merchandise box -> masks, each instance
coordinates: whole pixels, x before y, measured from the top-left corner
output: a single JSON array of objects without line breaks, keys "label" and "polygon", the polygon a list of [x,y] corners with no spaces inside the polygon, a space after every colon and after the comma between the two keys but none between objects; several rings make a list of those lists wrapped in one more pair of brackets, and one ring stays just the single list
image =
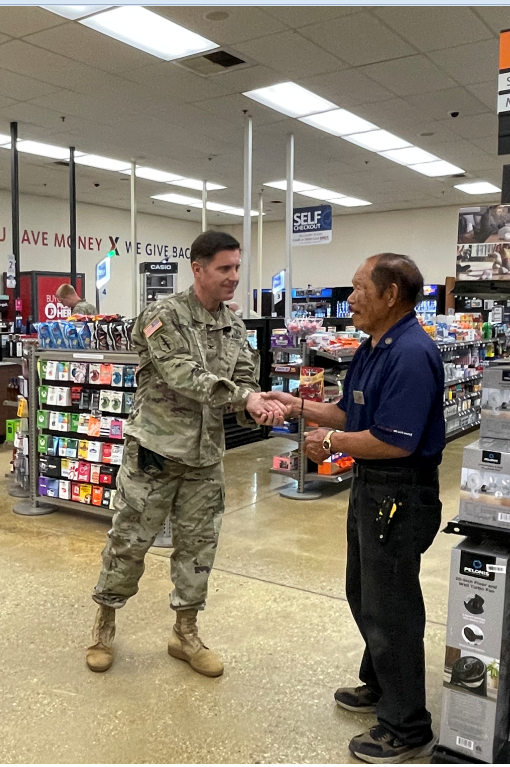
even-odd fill
[{"label": "merchandise box", "polygon": [[293,453],[289,453],[281,456],[273,456],[273,469],[288,471],[296,471],[298,468],[298,455]]},{"label": "merchandise box", "polygon": [[127,388],[133,388],[137,386],[136,379],[136,373],[137,365],[124,365],[124,386]]},{"label": "merchandise box", "polygon": [[88,452],[86,458],[88,461],[95,462],[100,462],[102,454],[103,443],[99,441],[88,441]]},{"label": "merchandise box", "polygon": [[116,472],[115,468],[113,466],[101,465],[100,469],[99,484],[104,485],[113,486],[114,484]]},{"label": "merchandise box", "polygon": [[90,466],[90,482],[94,485],[98,485],[100,481],[101,465],[92,463]]},{"label": "merchandise box", "polygon": [[459,516],[461,520],[502,528],[510,529],[510,440],[482,438],[464,448],[461,481]]},{"label": "merchandise box", "polygon": [[473,761],[496,763],[498,754],[507,740],[510,696],[509,657],[506,647],[510,630],[510,551],[487,542],[482,544],[465,539],[452,550],[443,688],[442,712],[439,742],[441,746],[468,757]]},{"label": "merchandise box", "polygon": [[49,386],[47,389],[47,404],[51,406],[56,406],[58,401],[58,387],[53,386]]},{"label": "merchandise box", "polygon": [[91,498],[92,505],[98,506],[102,506],[103,494],[103,487],[97,486],[93,486],[92,491],[92,500]]},{"label": "merchandise box", "polygon": [[71,483],[67,480],[59,480],[59,498],[67,500],[70,500],[71,496]]},{"label": "merchandise box", "polygon": [[72,481],[77,481],[78,479],[79,465],[79,461],[75,460],[69,460],[68,467],[68,479]]},{"label": "merchandise box", "polygon": [[38,489],[39,495],[43,496],[47,496],[48,479],[49,478],[40,476],[38,482]]},{"label": "merchandise box", "polygon": [[39,386],[38,390],[39,398],[39,404],[42,405],[47,403],[48,397],[48,393],[49,387],[46,385],[41,385],[43,386]]},{"label": "merchandise box", "polygon": [[113,386],[122,387],[124,380],[124,366],[119,364],[120,365],[112,365],[112,376],[111,385]]},{"label": "merchandise box", "polygon": [[46,495],[50,497],[59,497],[59,479],[51,479],[47,478],[47,491]]},{"label": "merchandise box", "polygon": [[71,391],[69,387],[57,387],[57,405],[61,407],[67,407],[71,405]]},{"label": "merchandise box", "polygon": [[88,363],[76,362],[72,362],[70,366],[70,381],[82,384],[87,382],[88,378]]},{"label": "merchandise box", "polygon": [[76,482],[72,482],[71,485],[71,500],[75,502],[80,502],[80,486],[81,485]]},{"label": "merchandise box", "polygon": [[92,494],[92,485],[88,484],[79,484],[79,502],[83,504],[91,504]]},{"label": "merchandise box", "polygon": [[276,425],[272,427],[272,431],[280,433],[283,437],[286,434],[291,434],[298,433],[299,429],[299,421],[289,421],[291,422],[286,422],[282,425]]},{"label": "merchandise box", "polygon": [[294,340],[287,332],[281,331],[283,332],[275,332],[271,335],[270,344],[271,348],[276,349],[280,348],[284,349],[287,347],[294,347]]},{"label": "merchandise box", "polygon": [[53,381],[57,380],[58,374],[58,361],[46,361],[44,379]]},{"label": "merchandise box", "polygon": [[49,423],[50,411],[38,410],[37,413],[37,427],[40,429],[46,429],[49,427]]},{"label": "merchandise box", "polygon": [[61,458],[61,476],[65,479],[69,479],[69,475],[70,465],[71,461],[67,458]]},{"label": "merchandise box", "polygon": [[48,477],[56,478],[60,478],[61,474],[61,459],[58,457],[47,456],[47,464],[46,473]]},{"label": "merchandise box", "polygon": [[83,391],[83,387],[79,386],[74,386],[70,388],[71,394],[71,405],[79,407],[81,402],[81,396]]},{"label": "merchandise box", "polygon": [[124,448],[124,444],[112,445],[111,458],[111,464],[117,465],[121,465],[123,456]]},{"label": "merchandise box", "polygon": [[70,363],[67,361],[58,361],[58,370],[57,377],[59,381],[68,381],[70,378]]},{"label": "merchandise box", "polygon": [[71,413],[70,416],[70,431],[77,434],[78,430],[80,417],[80,414],[76,413]]},{"label": "merchandise box", "polygon": [[90,482],[90,464],[85,461],[79,461],[78,468],[78,482]]},{"label": "merchandise box", "polygon": [[102,363],[100,369],[100,374],[99,383],[102,385],[111,385],[112,379],[113,365],[109,363]]},{"label": "merchandise box", "polygon": [[48,446],[48,442],[49,438],[48,435],[39,435],[38,438],[38,452],[46,454],[47,452]]},{"label": "merchandise box", "polygon": [[88,382],[92,384],[100,384],[101,364],[97,363],[90,363],[89,366],[88,378]]},{"label": "merchandise box", "polygon": [[499,365],[484,369],[481,408],[481,417],[480,432],[482,438],[510,439],[510,365]]},{"label": "merchandise box", "polygon": [[60,455],[59,448],[60,442],[60,438],[55,436],[48,436],[47,441],[47,449],[46,451],[49,456],[56,456]]},{"label": "merchandise box", "polygon": [[112,490],[105,488],[103,490],[101,506],[104,508],[110,508],[110,504],[112,499]]},{"label": "merchandise box", "polygon": [[39,459],[39,473],[42,474],[46,474],[48,469],[48,462],[49,458],[45,455],[41,455]]}]

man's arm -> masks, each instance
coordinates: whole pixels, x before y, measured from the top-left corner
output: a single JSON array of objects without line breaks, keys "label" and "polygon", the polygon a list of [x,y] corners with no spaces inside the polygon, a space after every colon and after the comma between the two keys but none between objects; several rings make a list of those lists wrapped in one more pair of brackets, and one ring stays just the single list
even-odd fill
[{"label": "man's arm", "polygon": [[288,418],[296,418],[302,415],[305,419],[322,426],[328,426],[332,429],[343,429],[346,421],[346,413],[333,403],[326,403],[303,400],[288,393],[274,391],[270,392],[262,393],[262,398],[267,401],[278,401],[287,408]]}]

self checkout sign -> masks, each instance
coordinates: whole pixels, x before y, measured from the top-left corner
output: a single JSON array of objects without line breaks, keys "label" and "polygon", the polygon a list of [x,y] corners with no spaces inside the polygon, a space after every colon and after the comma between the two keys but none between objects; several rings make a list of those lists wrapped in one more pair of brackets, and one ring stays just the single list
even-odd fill
[{"label": "self checkout sign", "polygon": [[510,154],[510,30],[503,30],[500,34],[499,67],[498,84],[498,101],[497,106],[499,126],[498,127],[498,155]]},{"label": "self checkout sign", "polygon": [[293,218],[292,244],[297,246],[302,245],[316,245],[329,244],[332,240],[332,209],[331,205],[322,205],[293,209]]}]

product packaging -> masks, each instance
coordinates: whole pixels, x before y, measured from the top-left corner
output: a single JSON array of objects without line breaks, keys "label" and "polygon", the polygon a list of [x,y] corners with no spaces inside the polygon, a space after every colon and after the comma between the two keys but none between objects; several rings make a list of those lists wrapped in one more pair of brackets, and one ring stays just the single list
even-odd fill
[{"label": "product packaging", "polygon": [[67,344],[63,334],[61,324],[57,321],[48,323],[49,327],[50,333],[52,340],[52,348],[59,349],[67,349]]},{"label": "product packaging", "polygon": [[46,474],[48,467],[48,456],[44,455],[41,455],[39,459],[39,473],[42,474]]},{"label": "product packaging", "polygon": [[48,495],[47,494],[48,479],[49,478],[40,476],[38,482],[38,489],[39,495],[44,496]]},{"label": "product packaging", "polygon": [[59,491],[59,479],[47,479],[47,493],[46,493],[48,497],[58,497]]},{"label": "product packaging", "polygon": [[89,422],[91,417],[89,413],[79,413],[77,432],[81,434],[88,434],[88,428]]},{"label": "product packaging", "polygon": [[99,486],[93,486],[92,491],[92,504],[96,506],[101,506],[103,497],[103,488]]},{"label": "product packaging", "polygon": [[443,699],[439,746],[466,756],[469,760],[496,764],[499,752],[507,741],[510,693],[507,643],[510,629],[510,552],[488,542],[478,543],[465,539],[452,550],[443,689]]},{"label": "product packaging", "polygon": [[134,400],[135,394],[125,392],[123,397],[123,401],[122,412],[128,414],[132,411],[134,404]]},{"label": "product packaging", "polygon": [[61,477],[66,478],[64,479],[69,479],[69,474],[70,460],[67,458],[61,458]]},{"label": "product packaging", "polygon": [[50,388],[46,385],[43,385],[38,387],[39,400],[39,404],[42,405],[47,403],[48,397],[48,388]]},{"label": "product packaging", "polygon": [[91,415],[89,419],[87,432],[88,436],[93,437],[100,437],[101,419]]},{"label": "product packaging", "polygon": [[70,366],[70,380],[77,383],[82,384],[88,381],[88,364],[80,362],[72,362]]},{"label": "product packaging", "polygon": [[117,465],[121,465],[123,456],[124,446],[122,443],[117,445],[112,445],[111,458],[111,463]]},{"label": "product packaging", "polygon": [[107,416],[102,416],[100,420],[100,437],[109,437],[110,433],[111,417]]},{"label": "product packaging", "polygon": [[37,413],[37,427],[40,429],[45,429],[49,428],[49,417],[50,411],[38,410]]},{"label": "product packaging", "polygon": [[44,376],[46,380],[56,381],[58,374],[58,361],[53,361],[47,360],[45,368],[45,376]]},{"label": "product packaging", "polygon": [[113,445],[110,443],[103,443],[102,456],[101,461],[102,459],[102,462],[107,464],[111,464],[111,461]]},{"label": "product packaging", "polygon": [[123,406],[123,393],[116,391],[110,391],[110,405],[109,410],[114,413],[118,414],[122,412]]},{"label": "product packaging", "polygon": [[89,444],[88,440],[79,440],[78,449],[78,453],[77,457],[81,460],[87,460],[88,458],[88,454]]},{"label": "product packaging", "polygon": [[88,379],[89,383],[94,384],[100,384],[101,364],[97,363],[89,363],[89,375]]},{"label": "product packaging", "polygon": [[100,462],[101,460],[103,443],[99,441],[88,441],[88,449],[87,460],[93,462]]},{"label": "product packaging", "polygon": [[480,433],[483,438],[510,439],[510,365],[498,365],[484,369],[483,380]]},{"label": "product packaging", "polygon": [[76,502],[80,502],[80,484],[73,482],[71,485],[71,497],[72,501]]},{"label": "product packaging", "polygon": [[81,398],[83,387],[79,386],[74,386],[70,388],[71,394],[71,406],[75,407],[79,407],[81,402]]},{"label": "product packaging", "polygon": [[112,366],[112,376],[111,385],[119,387],[123,386],[124,378],[124,366],[120,364]]},{"label": "product packaging", "polygon": [[124,365],[124,386],[127,388],[132,388],[136,387],[136,365]]},{"label": "product packaging", "polygon": [[99,484],[100,480],[101,466],[100,464],[90,464],[90,482],[95,485]]},{"label": "product packaging", "polygon": [[57,392],[57,405],[61,407],[69,407],[71,404],[71,391],[69,387],[58,387]]},{"label": "product packaging", "polygon": [[100,373],[99,384],[108,386],[111,385],[112,379],[112,373],[113,365],[109,363],[102,363],[100,369]]},{"label": "product packaging", "polygon": [[99,483],[102,485],[106,485],[111,487],[114,484],[115,470],[113,466],[102,465],[100,471]]},{"label": "product packaging", "polygon": [[70,460],[69,463],[68,475],[68,479],[73,481],[77,481],[78,477],[79,469],[79,461],[75,460]]},{"label": "product packaging", "polygon": [[59,478],[61,475],[61,459],[58,457],[48,456],[46,473],[48,477]]},{"label": "product packaging", "polygon": [[70,500],[71,488],[71,483],[67,480],[62,480],[62,478],[59,482],[59,496],[61,499]]},{"label": "product packaging", "polygon": [[298,455],[295,453],[288,453],[281,456],[274,456],[272,465],[274,469],[286,471],[296,471],[298,468]]},{"label": "product packaging", "polygon": [[459,516],[461,520],[502,528],[510,529],[510,440],[482,438],[464,448],[461,481]]},{"label": "product packaging", "polygon": [[39,434],[38,439],[38,452],[46,454],[47,452],[48,443],[49,437],[48,435],[43,435]]},{"label": "product packaging", "polygon": [[57,380],[62,381],[68,381],[70,376],[70,363],[67,361],[58,361],[58,367]]},{"label": "product packaging", "polygon": [[123,437],[124,420],[112,418],[110,426],[110,438],[115,439],[122,439]]},{"label": "product packaging", "polygon": [[324,398],[324,369],[304,366],[301,369],[299,388],[299,394],[303,399],[322,402]]},{"label": "product packaging", "polygon": [[70,414],[66,412],[59,412],[57,415],[57,430],[61,431],[66,432],[70,430]]},{"label": "product packaging", "polygon": [[104,508],[110,508],[110,504],[112,497],[112,490],[105,488],[103,490],[101,506]]},{"label": "product packaging", "polygon": [[53,386],[49,386],[48,389],[47,404],[50,406],[56,406],[58,402],[58,394],[59,390],[58,387]]},{"label": "product packaging", "polygon": [[70,431],[77,434],[78,430],[80,417],[80,414],[76,413],[71,413],[70,416]]},{"label": "product packaging", "polygon": [[87,389],[83,389],[81,393],[80,401],[79,406],[80,410],[88,411],[90,408],[90,396],[91,392]]},{"label": "product packaging", "polygon": [[55,456],[60,455],[59,450],[60,438],[55,436],[48,436],[47,443],[47,454],[50,456]]}]

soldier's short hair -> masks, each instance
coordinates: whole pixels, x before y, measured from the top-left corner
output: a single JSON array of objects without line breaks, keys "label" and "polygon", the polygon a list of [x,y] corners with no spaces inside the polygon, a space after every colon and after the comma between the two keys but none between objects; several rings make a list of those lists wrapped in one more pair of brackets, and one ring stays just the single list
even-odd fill
[{"label": "soldier's short hair", "polygon": [[217,253],[224,250],[228,250],[232,251],[240,249],[240,244],[234,237],[227,233],[211,230],[209,230],[198,236],[191,245],[190,258],[191,262],[196,261],[211,261]]},{"label": "soldier's short hair", "polygon": [[74,288],[71,284],[63,284],[57,289],[56,294],[57,298],[67,298],[72,295],[76,292]]}]

